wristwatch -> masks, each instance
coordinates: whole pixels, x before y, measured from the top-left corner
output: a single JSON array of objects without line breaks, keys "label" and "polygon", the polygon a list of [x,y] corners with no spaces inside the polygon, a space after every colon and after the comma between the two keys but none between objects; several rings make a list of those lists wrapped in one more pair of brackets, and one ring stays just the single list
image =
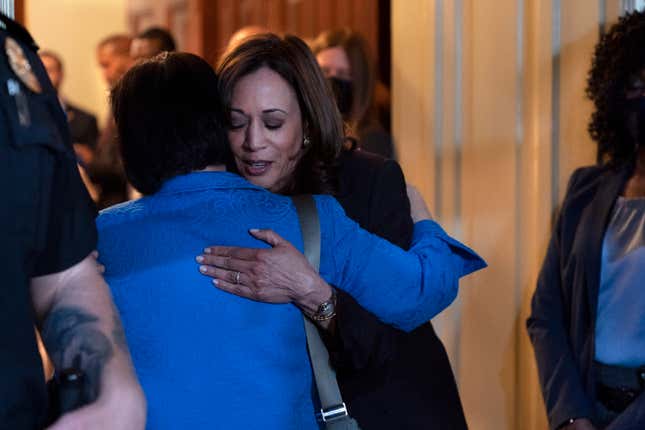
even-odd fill
[{"label": "wristwatch", "polygon": [[332,287],[332,293],[330,298],[324,302],[319,305],[316,312],[309,316],[309,318],[315,321],[327,321],[335,317],[336,313],[336,294],[334,289]]}]

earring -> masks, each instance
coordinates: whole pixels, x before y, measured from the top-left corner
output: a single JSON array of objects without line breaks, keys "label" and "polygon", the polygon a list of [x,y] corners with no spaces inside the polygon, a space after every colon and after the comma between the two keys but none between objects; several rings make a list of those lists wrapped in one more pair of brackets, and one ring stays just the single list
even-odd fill
[{"label": "earring", "polygon": [[308,147],[311,143],[311,142],[308,136],[305,135],[303,141],[303,147]]}]

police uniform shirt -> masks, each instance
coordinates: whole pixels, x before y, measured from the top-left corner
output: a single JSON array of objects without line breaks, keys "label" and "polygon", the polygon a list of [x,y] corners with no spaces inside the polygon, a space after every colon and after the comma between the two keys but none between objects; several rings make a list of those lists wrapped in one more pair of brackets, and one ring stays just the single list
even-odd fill
[{"label": "police uniform shirt", "polygon": [[34,316],[29,291],[29,278],[63,271],[84,259],[96,247],[95,208],[80,178],[71,144],[65,115],[36,52],[37,47],[25,29],[0,14],[0,18],[5,24],[7,30],[0,29],[0,238],[0,374],[0,429],[23,429],[42,428],[46,405],[43,371],[34,336]]}]

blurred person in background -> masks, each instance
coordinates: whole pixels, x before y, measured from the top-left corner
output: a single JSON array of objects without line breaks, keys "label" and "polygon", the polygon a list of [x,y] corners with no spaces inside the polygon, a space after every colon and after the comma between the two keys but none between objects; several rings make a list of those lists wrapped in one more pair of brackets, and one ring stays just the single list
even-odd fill
[{"label": "blurred person in background", "polygon": [[106,37],[100,41],[97,47],[97,61],[105,81],[110,89],[114,87],[118,81],[129,69],[133,65],[133,60],[130,54],[132,40],[131,36],[124,34],[115,34]]},{"label": "blurred person in background", "polygon": [[261,34],[269,33],[269,29],[262,26],[256,25],[248,25],[241,28],[234,32],[229,39],[227,46],[225,51],[229,51],[239,45],[243,41],[249,37]]},{"label": "blurred person in background", "polygon": [[92,114],[72,104],[61,92],[61,85],[65,76],[63,62],[59,55],[51,51],[39,51],[39,55],[54,88],[58,94],[61,105],[66,113],[72,141],[75,151],[81,162],[82,166],[87,166],[92,160],[97,143],[99,132],[96,117]]},{"label": "blurred person in background", "polygon": [[137,35],[132,41],[130,48],[130,57],[135,61],[151,58],[163,52],[173,52],[177,49],[175,41],[172,35],[168,30],[158,27],[150,27]]},{"label": "blurred person in background", "polygon": [[635,12],[623,17],[602,37],[596,46],[587,83],[587,94],[595,106],[588,129],[597,146],[598,161],[596,165],[579,168],[572,175],[538,280],[527,325],[534,349],[542,391],[551,429],[581,430],[604,429],[616,430],[645,428],[645,257],[645,54],[645,13]]},{"label": "blurred person in background", "polygon": [[[341,149],[343,138],[342,122],[333,97],[311,51],[296,37],[265,34],[247,38],[222,58],[218,67],[221,91],[229,116],[229,138],[236,163],[229,168],[239,173],[252,183],[281,194],[320,193],[334,195],[349,216],[367,230],[405,249],[411,247],[413,227],[411,211],[423,201],[413,188],[408,199],[404,177],[398,163],[348,145]],[[352,415],[364,429],[466,429],[466,423],[454,379],[445,350],[429,322],[409,333],[390,327],[361,306],[348,294],[338,290],[336,315],[332,325],[325,330],[325,339],[344,399]],[[285,285],[284,279],[310,279],[305,282],[286,282],[286,287],[298,292],[306,285],[326,285],[309,266],[292,264],[295,258],[278,258],[290,249],[283,244],[273,249],[275,259],[256,261],[250,256],[242,265],[249,267],[239,275],[246,285]],[[263,279],[253,270],[255,265],[270,264],[270,274]],[[336,130],[338,143],[327,137],[329,129]],[[208,269],[207,274],[217,274],[221,267]],[[328,150],[336,145],[337,151]]]},{"label": "blurred person in background", "polygon": [[[379,87],[381,92],[388,92],[383,85],[378,82],[376,75],[376,69],[370,53],[367,41],[358,33],[349,29],[328,30],[322,33],[312,42],[311,47],[322,70],[325,77],[329,79],[337,99],[339,109],[345,121],[349,126],[360,147],[365,150],[389,158],[394,158],[394,146],[393,139],[379,119],[379,107],[376,103],[375,97]],[[385,97],[387,101],[388,106],[390,97]],[[389,112],[389,106],[385,107]]]},{"label": "blurred person in background", "polygon": [[[128,186],[118,148],[116,128],[111,113],[107,119],[99,139],[94,159],[87,169],[90,179],[96,186],[98,190],[98,196],[97,207],[101,209],[128,200]],[[105,38],[97,45],[97,61],[101,70],[106,83],[111,90],[119,80],[134,63],[130,55],[132,38],[124,34],[115,34]]]}]

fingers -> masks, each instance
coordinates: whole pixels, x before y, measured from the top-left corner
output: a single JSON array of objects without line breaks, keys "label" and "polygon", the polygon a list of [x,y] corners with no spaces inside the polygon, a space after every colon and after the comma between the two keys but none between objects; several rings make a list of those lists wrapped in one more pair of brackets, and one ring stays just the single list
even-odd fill
[{"label": "fingers", "polygon": [[99,256],[99,252],[97,250],[93,250],[90,254],[91,257],[95,260],[96,266],[98,272],[103,275],[105,272],[105,266],[101,264],[98,260]]},{"label": "fingers", "polygon": [[257,259],[257,255],[260,250],[261,249],[255,248],[231,247],[227,246],[212,246],[204,249],[204,254],[225,257],[229,257],[233,259],[252,261]]},{"label": "fingers", "polygon": [[249,278],[244,272],[233,270],[229,270],[211,266],[203,265],[199,267],[199,271],[203,274],[218,280],[223,280],[228,282],[232,284],[242,285],[250,285]]},{"label": "fingers", "polygon": [[[204,254],[226,257],[233,259],[252,261],[258,260],[258,253],[263,250],[260,248],[250,248],[230,246],[212,246],[204,249]],[[289,244],[278,234],[270,229],[252,229],[248,231],[252,236],[267,243],[273,247],[283,244]]]},{"label": "fingers", "polygon": [[232,257],[208,254],[204,254],[196,257],[196,261],[202,265],[202,267],[208,267],[210,266],[234,271],[245,272],[249,271],[255,263],[254,261],[249,261]]},{"label": "fingers", "polygon": [[242,284],[238,284],[232,283],[224,279],[213,279],[213,284],[221,290],[235,295],[241,297],[257,301],[259,300],[259,298],[256,290],[252,288]]},{"label": "fingers", "polygon": [[252,236],[269,244],[273,247],[277,246],[283,243],[284,239],[279,235],[271,229],[252,229],[248,231]]}]

